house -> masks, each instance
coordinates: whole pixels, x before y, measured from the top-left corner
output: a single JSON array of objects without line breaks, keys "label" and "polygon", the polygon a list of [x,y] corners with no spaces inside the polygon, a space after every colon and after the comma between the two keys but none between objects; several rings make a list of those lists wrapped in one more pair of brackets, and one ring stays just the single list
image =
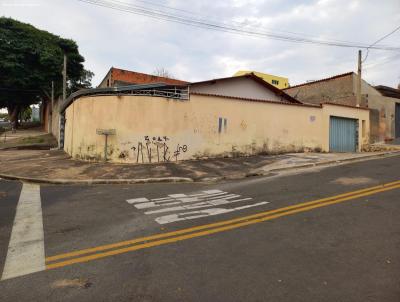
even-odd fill
[{"label": "house", "polygon": [[[370,109],[370,136],[371,142],[375,142],[391,140],[400,137],[400,101],[398,89],[388,88],[381,86],[374,87],[362,79],[361,92],[361,106],[366,107]],[[327,102],[351,106],[356,106],[357,102],[356,97],[358,75],[353,72],[349,72],[318,80],[297,85],[284,89],[285,92],[295,98],[305,103],[312,104],[319,104]]]},{"label": "house", "polygon": [[383,96],[388,97],[400,99],[400,83],[398,89],[390,87],[381,85],[377,86],[375,86],[375,89],[379,91]]},{"label": "house", "polygon": [[283,89],[289,87],[289,85],[288,78],[283,77],[259,72],[255,71],[244,71],[242,70],[235,73],[234,76],[239,76],[247,74],[251,74],[251,73],[257,76],[266,82],[273,85],[279,89]]},{"label": "house", "polygon": [[[296,152],[307,150],[314,151],[360,151],[368,141],[369,117],[369,109],[333,104],[304,104],[277,88],[254,75],[216,79],[183,85],[174,85],[157,83],[95,89],[80,91],[71,95],[60,109],[63,115],[61,126],[65,131],[62,144],[65,151],[75,158],[87,160],[97,160],[104,159],[105,139],[103,133],[109,133],[107,141],[107,157],[111,162],[145,163],[164,162],[215,157]],[[342,140],[340,129],[344,129],[348,132],[347,141]],[[344,125],[338,129],[337,124]]]},{"label": "house", "polygon": [[177,85],[183,85],[189,83],[187,82],[178,80],[160,76],[153,75],[131,71],[121,69],[117,68],[111,67],[107,74],[101,82],[98,87],[100,88],[109,87],[115,87],[136,84],[162,83],[166,84]]},{"label": "house", "polygon": [[215,79],[192,83],[190,85],[190,89],[191,93],[233,97],[242,98],[257,99],[301,104],[302,103],[280,89],[264,80],[260,77],[253,73],[245,73],[244,75]]}]

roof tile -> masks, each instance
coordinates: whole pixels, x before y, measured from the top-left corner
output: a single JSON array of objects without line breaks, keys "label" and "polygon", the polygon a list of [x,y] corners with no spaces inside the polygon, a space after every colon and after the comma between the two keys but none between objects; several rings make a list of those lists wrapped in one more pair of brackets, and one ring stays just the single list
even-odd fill
[{"label": "roof tile", "polygon": [[135,84],[161,83],[169,84],[174,85],[185,85],[189,83],[184,81],[159,76],[130,71],[116,68],[112,67],[111,72],[111,77],[113,81],[118,81]]}]

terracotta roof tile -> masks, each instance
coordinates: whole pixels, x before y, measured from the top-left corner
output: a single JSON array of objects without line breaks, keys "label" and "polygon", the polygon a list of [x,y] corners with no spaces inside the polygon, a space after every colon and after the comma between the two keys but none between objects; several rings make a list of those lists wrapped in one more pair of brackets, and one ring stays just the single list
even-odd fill
[{"label": "terracotta roof tile", "polygon": [[117,81],[129,83],[134,84],[139,84],[158,83],[162,83],[174,85],[185,85],[189,83],[184,81],[169,78],[136,72],[125,70],[120,69],[112,67],[111,70],[111,77],[112,81]]}]

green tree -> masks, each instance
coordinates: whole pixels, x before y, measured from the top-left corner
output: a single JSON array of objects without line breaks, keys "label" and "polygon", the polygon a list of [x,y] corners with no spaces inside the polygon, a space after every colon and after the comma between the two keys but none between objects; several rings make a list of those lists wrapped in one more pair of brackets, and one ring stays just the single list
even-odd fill
[{"label": "green tree", "polygon": [[56,97],[62,93],[62,76],[63,58],[64,52],[67,56],[67,80],[68,84],[67,91],[68,94],[82,88],[90,88],[93,73],[83,68],[84,58],[79,52],[78,47],[75,41],[69,39],[65,39],[45,31],[37,29],[31,25],[14,20],[10,18],[0,17],[0,108],[7,108],[11,121],[17,123],[19,113],[30,105],[39,103],[41,101],[48,102],[51,94],[51,82],[54,81],[55,91]]},{"label": "green tree", "polygon": [[29,106],[27,107],[22,111],[21,112],[21,118],[23,121],[27,121],[31,119],[32,113],[32,108]]}]

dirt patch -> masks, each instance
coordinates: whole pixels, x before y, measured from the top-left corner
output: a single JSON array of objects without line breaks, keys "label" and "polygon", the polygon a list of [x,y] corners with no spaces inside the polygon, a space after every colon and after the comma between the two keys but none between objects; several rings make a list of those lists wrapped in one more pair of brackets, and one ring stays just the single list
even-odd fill
[{"label": "dirt patch", "polygon": [[62,279],[54,281],[51,285],[52,288],[65,288],[69,287],[82,288],[86,289],[92,286],[92,283],[85,279],[75,278],[77,279]]},{"label": "dirt patch", "polygon": [[373,179],[366,177],[341,177],[331,182],[334,183],[342,185],[353,185],[368,184],[374,181],[373,180]]},{"label": "dirt patch", "polygon": [[44,148],[50,149],[57,146],[58,144],[57,140],[50,134],[43,134],[39,135],[29,135],[29,136],[13,138],[8,140],[0,139],[0,148],[9,149],[7,148],[26,149],[40,150]]}]

